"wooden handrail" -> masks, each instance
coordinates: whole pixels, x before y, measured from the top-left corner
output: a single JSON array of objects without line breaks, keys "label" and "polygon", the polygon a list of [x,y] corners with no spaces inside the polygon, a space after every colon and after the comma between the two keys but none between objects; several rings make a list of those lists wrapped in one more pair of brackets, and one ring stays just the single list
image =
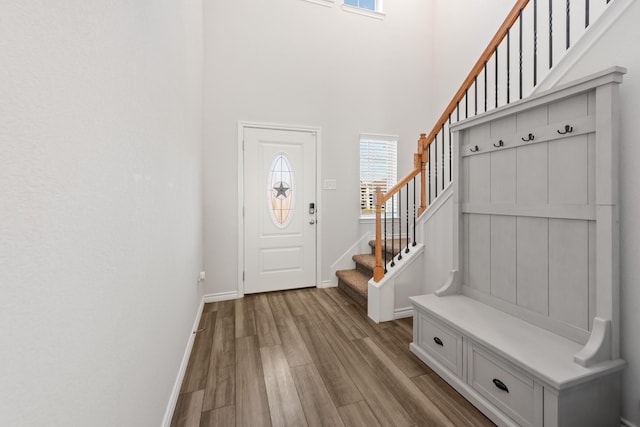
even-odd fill
[{"label": "wooden handrail", "polygon": [[421,168],[413,169],[413,170],[393,187],[385,194],[381,192],[381,200],[376,202],[382,205],[386,202],[398,192],[416,176],[421,173]]},{"label": "wooden handrail", "polygon": [[412,171],[386,193],[382,193],[378,188],[376,192],[376,234],[374,280],[378,283],[384,276],[384,268],[382,264],[381,214],[383,205],[420,173],[421,176],[420,206],[418,210],[418,217],[426,210],[426,179],[425,166],[428,161],[429,147],[455,110],[468,91],[475,82],[476,78],[484,68],[486,62],[488,62],[513,25],[519,17],[521,12],[529,2],[529,0],[518,0],[464,81],[428,135],[422,133],[418,145],[418,149],[414,156],[414,167]]},{"label": "wooden handrail", "polygon": [[428,146],[432,143],[436,136],[441,130],[442,126],[448,122],[449,117],[456,109],[459,103],[464,97],[468,89],[471,88],[476,78],[484,68],[484,64],[489,61],[495,50],[506,36],[509,30],[519,17],[520,13],[529,2],[529,0],[518,0],[503,23],[490,42],[444,111],[427,137],[427,146],[423,147],[428,150]]}]

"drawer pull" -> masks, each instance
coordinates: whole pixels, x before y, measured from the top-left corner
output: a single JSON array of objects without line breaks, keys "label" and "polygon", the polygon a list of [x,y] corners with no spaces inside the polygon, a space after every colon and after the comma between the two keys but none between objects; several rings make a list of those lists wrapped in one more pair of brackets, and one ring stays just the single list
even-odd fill
[{"label": "drawer pull", "polygon": [[433,338],[435,343],[440,346],[443,346],[443,342],[439,337],[435,337]]},{"label": "drawer pull", "polygon": [[499,389],[508,393],[509,393],[508,387],[501,381],[498,379],[493,379],[493,382],[495,386]]}]

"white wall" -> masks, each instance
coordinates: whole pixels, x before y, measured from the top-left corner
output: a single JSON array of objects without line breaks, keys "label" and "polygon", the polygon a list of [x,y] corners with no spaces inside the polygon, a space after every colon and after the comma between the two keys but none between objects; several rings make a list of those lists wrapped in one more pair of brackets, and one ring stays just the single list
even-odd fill
[{"label": "white wall", "polygon": [[420,242],[424,243],[424,250],[421,256],[414,259],[408,267],[400,272],[394,279],[394,308],[396,312],[411,309],[410,297],[434,292],[445,284],[453,266],[453,200],[451,187],[447,187],[444,191],[429,208],[418,224],[416,231]]},{"label": "white wall", "polygon": [[448,188],[427,213],[423,227],[424,240],[425,244],[424,268],[423,272],[425,293],[431,293],[443,286],[449,277],[453,264],[453,200],[451,188]]},{"label": "white wall", "polygon": [[209,278],[206,293],[237,291],[238,242],[237,195],[238,158],[237,153],[237,120],[285,124],[318,126],[322,127],[321,179],[337,179],[337,191],[323,190],[320,210],[323,229],[322,242],[322,281],[336,281],[330,276],[329,266],[365,232],[358,222],[359,208],[358,133],[364,132],[400,135],[399,172],[402,176],[412,168],[412,157],[419,135],[428,126],[430,51],[430,4],[421,0],[385,3],[387,17],[380,20],[345,12],[339,2],[330,8],[300,0],[273,0],[268,2],[208,0],[205,4],[205,263]]},{"label": "white wall", "polygon": [[433,117],[430,121],[429,130],[442,113],[473,67],[507,16],[514,4],[514,0],[485,0],[481,1],[471,0],[432,0],[434,19],[432,25],[433,56],[431,62],[433,68],[433,75],[430,88],[431,98],[431,105],[434,110],[429,112]]},{"label": "white wall", "polygon": [[638,189],[640,182],[640,169],[637,164],[640,157],[640,147],[638,143],[640,108],[640,56],[637,49],[637,42],[640,38],[640,2],[634,1],[618,20],[591,49],[565,76],[560,83],[567,82],[604,69],[610,66],[619,65],[628,68],[628,73],[624,77],[624,81],[620,88],[621,103],[620,168],[620,219],[621,241],[621,299],[622,357],[628,361],[628,367],[623,373],[623,418],[640,427],[640,335],[637,330],[640,323],[640,265],[637,258],[640,253],[640,193]]},{"label": "white wall", "polygon": [[200,0],[78,1],[3,0],[0,4],[0,426],[158,426],[162,420],[202,295],[195,280],[202,267],[202,188],[201,176],[202,100],[202,6]]}]

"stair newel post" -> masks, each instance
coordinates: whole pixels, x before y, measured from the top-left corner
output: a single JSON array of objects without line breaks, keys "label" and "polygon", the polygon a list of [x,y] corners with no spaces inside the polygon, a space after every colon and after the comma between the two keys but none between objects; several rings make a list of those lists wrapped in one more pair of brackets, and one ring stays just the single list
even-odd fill
[{"label": "stair newel post", "polygon": [[386,204],[382,206],[384,206],[383,217],[383,226],[384,230],[382,240],[383,241],[385,245],[383,249],[382,248],[383,256],[383,260],[384,274],[388,273],[387,272],[387,252],[386,248],[387,242],[387,213]]},{"label": "stair newel post", "polygon": [[413,182],[413,241],[412,246],[416,246],[417,245],[416,238],[416,220],[417,212],[416,205],[417,207],[416,200],[416,185],[417,183],[416,178],[414,175]]},{"label": "stair newel post", "polygon": [[410,236],[409,229],[409,183],[407,183],[406,186],[406,209],[405,213],[406,227],[406,245],[405,253],[409,253],[409,239],[410,241],[409,234]]},{"label": "stair newel post", "polygon": [[375,241],[375,256],[374,277],[374,281],[379,282],[384,276],[384,268],[382,262],[382,224],[381,217],[383,201],[384,196],[379,186],[376,190],[375,215],[376,220]]},{"label": "stair newel post", "polygon": [[[399,249],[401,249],[402,227],[402,200],[401,193],[402,193],[401,189],[400,189],[397,194],[398,194],[398,208],[399,230]],[[402,260],[402,251],[400,250],[398,254],[398,260]]]},{"label": "stair newel post", "polygon": [[[395,195],[392,195],[391,200],[391,261],[389,265],[392,267],[395,267],[395,260],[394,262],[395,254],[395,210]],[[387,251],[387,240],[385,235],[385,254]]]},{"label": "stair newel post", "polygon": [[420,178],[421,187],[420,196],[420,206],[418,212],[418,216],[422,215],[422,213],[426,210],[427,206],[427,198],[426,191],[427,187],[426,178],[426,165],[429,160],[428,149],[428,141],[426,137],[426,134],[422,133],[418,142],[418,150],[416,158],[416,164],[419,159],[420,165],[419,163],[421,177]]}]

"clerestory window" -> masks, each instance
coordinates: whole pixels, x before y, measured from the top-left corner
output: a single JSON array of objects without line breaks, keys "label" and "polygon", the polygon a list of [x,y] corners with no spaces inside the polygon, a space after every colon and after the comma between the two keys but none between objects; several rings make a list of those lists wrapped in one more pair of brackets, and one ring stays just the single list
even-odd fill
[{"label": "clerestory window", "polygon": [[383,0],[344,0],[343,7],[344,10],[380,19],[384,18],[382,3]]},{"label": "clerestory window", "polygon": [[344,4],[357,7],[360,8],[369,10],[374,11],[376,10],[376,0],[344,0]]}]

